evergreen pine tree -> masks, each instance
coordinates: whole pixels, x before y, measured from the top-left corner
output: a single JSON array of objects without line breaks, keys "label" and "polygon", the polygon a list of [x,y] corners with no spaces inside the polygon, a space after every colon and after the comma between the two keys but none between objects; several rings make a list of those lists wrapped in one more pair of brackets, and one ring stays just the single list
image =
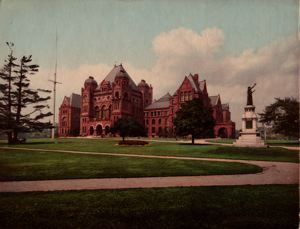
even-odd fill
[{"label": "evergreen pine tree", "polygon": [[0,85],[0,132],[6,134],[9,143],[12,143],[13,139],[13,132],[15,113],[13,112],[13,108],[15,104],[15,102],[12,95],[13,91],[13,82],[14,84],[16,78],[13,74],[13,69],[18,66],[15,62],[17,58],[16,59],[13,55],[13,48],[14,44],[10,42],[6,42],[6,45],[10,48],[10,52],[7,58],[3,67],[0,71],[0,80],[1,78]]},{"label": "evergreen pine tree", "polygon": [[39,89],[35,90],[30,88],[30,81],[29,77],[35,74],[38,70],[39,66],[35,64],[31,64],[32,60],[32,56],[31,55],[27,57],[25,56],[21,57],[20,63],[17,68],[14,72],[16,75],[16,79],[13,85],[17,88],[13,94],[13,97],[16,102],[15,107],[15,125],[13,131],[13,142],[18,142],[18,133],[22,132],[26,132],[41,131],[47,128],[51,128],[51,122],[44,122],[43,119],[52,115],[51,111],[44,112],[45,108],[50,108],[45,102],[50,99],[50,96],[46,96],[44,97],[40,96],[39,92],[50,93],[51,91],[43,89]]},{"label": "evergreen pine tree", "polygon": [[50,99],[50,96],[41,96],[40,93],[50,93],[51,91],[43,89],[34,89],[30,88],[30,76],[33,76],[38,70],[39,66],[35,64],[31,64],[32,60],[31,54],[29,57],[24,56],[20,59],[19,64],[16,64],[17,58],[13,56],[13,43],[7,42],[10,52],[3,67],[0,71],[0,133],[6,133],[9,145],[10,143],[19,143],[18,134],[22,132],[28,132],[41,131],[48,128],[52,128],[51,122],[45,122],[45,118],[50,116],[53,114],[47,110],[45,113],[45,109],[49,108],[46,102]]}]

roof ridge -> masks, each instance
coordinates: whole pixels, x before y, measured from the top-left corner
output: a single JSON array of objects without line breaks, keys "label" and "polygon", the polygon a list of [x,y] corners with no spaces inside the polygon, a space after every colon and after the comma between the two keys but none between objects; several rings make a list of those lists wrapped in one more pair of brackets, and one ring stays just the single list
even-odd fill
[{"label": "roof ridge", "polygon": [[126,76],[129,80],[129,85],[133,87],[133,89],[136,89],[136,91],[138,87],[137,86],[125,69],[122,64],[118,65],[114,65],[114,67],[112,69],[105,77],[101,82],[102,83],[105,79],[105,81],[114,82],[115,78],[119,72],[124,72],[125,78]]}]

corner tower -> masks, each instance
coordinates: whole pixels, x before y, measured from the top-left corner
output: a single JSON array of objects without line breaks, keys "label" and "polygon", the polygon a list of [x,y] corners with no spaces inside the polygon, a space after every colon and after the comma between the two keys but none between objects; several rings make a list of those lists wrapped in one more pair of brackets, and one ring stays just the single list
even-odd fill
[{"label": "corner tower", "polygon": [[92,117],[93,113],[93,98],[94,92],[97,87],[97,83],[92,76],[89,76],[88,79],[85,80],[84,84],[84,88],[81,89],[81,94],[82,98],[81,103],[80,125],[80,135],[84,136],[88,135],[88,127],[87,125],[89,121],[89,118]]},{"label": "corner tower", "polygon": [[143,102],[142,100],[143,105],[143,109],[151,104],[152,104],[153,96],[153,89],[151,85],[149,86],[146,82],[146,81],[142,79],[140,83],[138,84],[138,88],[139,90],[142,94]]}]

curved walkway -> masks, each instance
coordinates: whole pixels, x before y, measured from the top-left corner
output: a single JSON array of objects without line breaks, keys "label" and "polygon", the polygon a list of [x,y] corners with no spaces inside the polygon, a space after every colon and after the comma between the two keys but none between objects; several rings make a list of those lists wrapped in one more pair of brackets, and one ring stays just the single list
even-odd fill
[{"label": "curved walkway", "polygon": [[147,158],[152,158],[186,160],[211,161],[226,162],[234,162],[252,164],[259,166],[263,168],[263,172],[255,174],[227,175],[190,176],[164,177],[130,178],[112,178],[90,179],[74,179],[54,180],[32,181],[16,181],[0,182],[0,192],[18,192],[41,191],[83,190],[112,189],[143,188],[176,187],[214,186],[241,185],[283,184],[299,184],[299,164],[295,163],[260,161],[223,159],[205,158],[182,157],[170,156],[141,155],[131,154],[124,154],[104,153],[58,150],[33,149],[14,147],[0,147],[3,149],[13,149],[50,152],[61,152],[75,154],[100,155],[119,156]]}]

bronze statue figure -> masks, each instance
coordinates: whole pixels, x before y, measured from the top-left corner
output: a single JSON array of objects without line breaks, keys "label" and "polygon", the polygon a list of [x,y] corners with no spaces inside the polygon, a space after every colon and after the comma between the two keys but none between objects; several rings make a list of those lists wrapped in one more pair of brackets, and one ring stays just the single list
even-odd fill
[{"label": "bronze statue figure", "polygon": [[256,85],[256,83],[253,83],[255,84],[251,87],[249,86],[247,90],[247,105],[253,105],[253,100],[252,95],[255,91],[256,90],[252,90]]}]

